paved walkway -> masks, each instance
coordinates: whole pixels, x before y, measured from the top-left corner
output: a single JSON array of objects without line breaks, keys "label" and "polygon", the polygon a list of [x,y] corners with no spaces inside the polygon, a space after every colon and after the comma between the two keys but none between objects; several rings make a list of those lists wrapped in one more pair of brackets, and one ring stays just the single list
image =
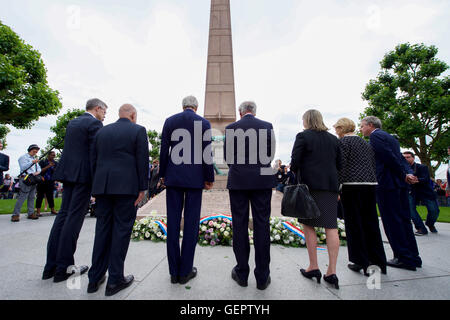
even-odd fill
[{"label": "paved walkway", "polygon": [[[255,279],[251,273],[248,288],[239,287],[230,277],[231,270],[235,263],[232,247],[197,247],[195,263],[199,271],[198,276],[186,285],[175,285],[170,283],[165,244],[146,241],[131,243],[125,266],[125,274],[134,274],[136,280],[131,287],[110,298],[104,297],[104,284],[97,293],[88,295],[86,291],[88,280],[86,275],[79,277],[81,289],[77,289],[77,278],[55,285],[52,280],[42,281],[41,276],[45,260],[47,239],[54,219],[54,216],[45,216],[36,221],[28,220],[22,215],[20,223],[12,224],[9,215],[1,215],[0,220],[0,273],[2,277],[0,284],[0,299],[39,300],[53,299],[70,300],[95,300],[99,299],[144,300],[268,300],[317,299],[321,300],[358,299],[368,300],[385,299],[391,300],[402,299],[450,299],[450,257],[448,248],[450,241],[450,224],[437,224],[439,233],[417,238],[418,243],[424,266],[416,272],[388,268],[388,275],[381,275],[381,290],[369,290],[366,284],[367,278],[347,269],[347,249],[341,246],[337,270],[340,281],[341,289],[335,290],[322,281],[320,285],[301,276],[298,268],[307,266],[308,258],[306,248],[287,248],[280,246],[271,246],[271,270],[272,284],[264,291],[257,290]],[[95,229],[95,218],[87,217],[80,235],[75,259],[77,264],[90,265]],[[326,252],[318,252],[321,271],[325,272],[328,259]],[[386,253],[390,259],[392,254],[389,244],[385,243]],[[252,248],[251,267],[254,267],[254,257]]]}]

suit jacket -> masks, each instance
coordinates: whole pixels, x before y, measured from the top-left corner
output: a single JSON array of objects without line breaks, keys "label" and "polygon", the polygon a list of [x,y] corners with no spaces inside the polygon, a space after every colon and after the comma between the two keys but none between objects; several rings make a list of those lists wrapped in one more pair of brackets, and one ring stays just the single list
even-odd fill
[{"label": "suit jacket", "polygon": [[420,183],[411,185],[412,192],[414,196],[417,200],[435,200],[436,196],[432,188],[431,183],[431,179],[429,173],[428,167],[422,164],[414,163],[411,167],[413,173],[418,179]]},{"label": "suit jacket", "polygon": [[339,140],[333,135],[325,131],[306,130],[297,134],[291,157],[291,170],[297,173],[297,177],[300,182],[305,184],[312,190],[318,190],[338,192],[339,188],[338,176],[338,172],[341,168],[342,164],[342,158]]},{"label": "suit jacket", "polygon": [[9,156],[6,155],[2,153],[0,153],[0,185],[4,184],[3,183],[3,172],[9,170]]},{"label": "suit jacket", "polygon": [[[160,158],[160,177],[165,179],[165,186],[195,189],[204,189],[204,182],[214,182],[214,170],[212,162],[212,156],[210,147],[211,143],[211,127],[210,122],[198,115],[193,110],[187,109],[186,110],[170,117],[166,120],[163,129],[161,141]],[[178,136],[180,133],[182,137]]]},{"label": "suit jacket", "polygon": [[378,129],[373,132],[370,136],[370,143],[372,146],[375,153],[376,167],[376,171],[378,186],[387,189],[407,188],[408,186],[405,180],[407,174],[414,174],[411,168],[404,158],[400,151],[400,146],[398,141],[393,136],[382,130]]},{"label": "suit jacket", "polygon": [[[245,115],[242,119],[227,126],[224,145],[224,150],[225,160],[230,169],[228,175],[227,188],[230,190],[252,190],[271,189],[276,186],[276,178],[271,167],[271,162],[273,159],[272,144],[275,145],[275,138],[273,132],[273,127],[271,123],[259,119],[251,115]],[[240,132],[245,133],[250,133],[249,129],[254,129],[255,134],[254,147],[251,144],[251,138],[247,137],[239,142],[237,135]],[[260,153],[261,142],[260,138],[266,139],[267,150],[261,150],[266,159],[266,161],[260,157]],[[240,156],[239,149],[246,152]],[[260,136],[264,131],[259,130],[266,130],[266,135]],[[265,174],[261,174],[262,170],[266,170]],[[240,148],[241,143],[244,148]],[[235,131],[240,129],[243,131]]]},{"label": "suit jacket", "polygon": [[67,127],[64,143],[64,147],[59,164],[55,171],[53,178],[56,181],[76,183],[90,184],[92,181],[93,172],[94,142],[95,135],[99,129],[103,127],[103,123],[88,113],[84,113],[84,114],[70,121]]},{"label": "suit jacket", "polygon": [[94,173],[92,191],[92,195],[138,195],[140,191],[144,191],[148,189],[149,151],[147,132],[145,128],[139,125],[132,123],[129,119],[121,118],[116,122],[106,126],[99,130],[95,138],[94,153]]}]

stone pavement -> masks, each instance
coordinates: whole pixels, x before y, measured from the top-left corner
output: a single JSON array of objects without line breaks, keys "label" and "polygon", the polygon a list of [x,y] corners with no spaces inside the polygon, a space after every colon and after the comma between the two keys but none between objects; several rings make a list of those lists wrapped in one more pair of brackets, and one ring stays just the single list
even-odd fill
[{"label": "stone pavement", "polygon": [[[2,277],[0,284],[0,299],[11,300],[45,300],[49,299],[68,300],[265,300],[308,300],[312,299],[325,300],[395,300],[450,299],[450,257],[448,247],[450,240],[450,224],[437,224],[439,233],[417,238],[418,243],[424,266],[416,272],[388,268],[388,275],[381,275],[381,290],[369,290],[366,284],[367,278],[347,269],[347,249],[341,246],[337,268],[341,289],[336,290],[328,286],[324,281],[320,284],[302,277],[299,271],[299,267],[307,267],[308,261],[307,250],[303,248],[287,248],[280,246],[271,246],[271,270],[272,284],[264,291],[258,291],[252,272],[247,289],[240,287],[230,277],[231,270],[235,263],[232,247],[197,247],[195,265],[199,271],[198,276],[186,285],[170,284],[165,244],[146,241],[138,242],[131,242],[125,266],[125,274],[134,274],[136,280],[131,287],[110,298],[104,296],[104,284],[97,293],[88,295],[86,291],[88,280],[86,275],[56,285],[50,280],[44,281],[40,279],[45,261],[47,239],[55,216],[45,216],[36,221],[27,220],[23,214],[19,223],[11,224],[9,215],[1,215],[0,220],[0,273]],[[95,218],[86,217],[79,239],[75,260],[78,265],[90,265],[95,229]],[[325,273],[328,260],[327,253],[318,251],[320,269]],[[388,258],[392,258],[392,252],[388,243],[384,243]],[[253,247],[250,266],[254,267]],[[68,284],[76,288],[68,290]],[[80,280],[78,289],[76,280]]]}]

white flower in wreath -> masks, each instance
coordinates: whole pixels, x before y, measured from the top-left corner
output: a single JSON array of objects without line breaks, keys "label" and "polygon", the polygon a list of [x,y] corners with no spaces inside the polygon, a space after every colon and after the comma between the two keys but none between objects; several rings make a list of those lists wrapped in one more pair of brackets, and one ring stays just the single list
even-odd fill
[{"label": "white flower in wreath", "polygon": [[209,242],[205,240],[201,243],[204,245],[207,245],[208,243]]},{"label": "white flower in wreath", "polygon": [[344,237],[346,237],[346,232],[341,232],[341,236]]},{"label": "white flower in wreath", "polygon": [[290,241],[288,240],[284,240],[282,241],[286,244],[289,244]]},{"label": "white flower in wreath", "polygon": [[202,226],[201,230],[204,232],[208,229],[207,228],[206,226]]},{"label": "white flower in wreath", "polygon": [[285,229],[281,232],[283,232],[285,234],[289,231]]},{"label": "white flower in wreath", "polygon": [[326,234],[322,234],[320,237],[321,240],[325,240],[326,238]]},{"label": "white flower in wreath", "polygon": [[229,236],[229,232],[227,231],[225,231],[224,234],[224,236],[228,237]]},{"label": "white flower in wreath", "polygon": [[306,243],[304,239],[301,239],[300,242],[302,245],[305,245]]},{"label": "white flower in wreath", "polygon": [[149,238],[150,237],[150,233],[148,232],[145,233],[145,238]]},{"label": "white flower in wreath", "polygon": [[157,235],[160,239],[162,235],[162,233],[160,232],[158,232]]},{"label": "white flower in wreath", "polygon": [[275,236],[275,240],[278,240],[276,241],[280,240],[280,236],[278,234],[276,235]]},{"label": "white flower in wreath", "polygon": [[274,241],[274,237],[271,236],[270,239],[271,243],[272,242]]},{"label": "white flower in wreath", "polygon": [[219,230],[223,233],[225,230],[226,229],[222,228]]},{"label": "white flower in wreath", "polygon": [[294,241],[294,237],[290,236],[289,237],[289,241],[292,242]]},{"label": "white flower in wreath", "polygon": [[228,227],[227,226],[226,231],[231,231],[231,229],[232,228]]}]

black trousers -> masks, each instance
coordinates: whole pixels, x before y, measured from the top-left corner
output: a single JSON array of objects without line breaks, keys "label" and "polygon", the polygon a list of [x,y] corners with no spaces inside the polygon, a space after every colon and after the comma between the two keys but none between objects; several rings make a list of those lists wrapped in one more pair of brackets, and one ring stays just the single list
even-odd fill
[{"label": "black trousers", "polygon": [[347,239],[347,245],[349,260],[354,263],[366,268],[370,265],[377,265],[381,268],[386,268],[386,256],[379,226],[379,221],[376,208],[376,191],[375,186],[367,185],[343,185],[341,199],[343,205],[343,209]]},{"label": "black trousers", "polygon": [[42,205],[42,202],[44,198],[44,196],[46,196],[48,203],[49,207],[54,210],[54,199],[53,195],[54,187],[54,181],[44,181],[46,182],[37,185],[37,187],[36,208],[40,209]]},{"label": "black trousers", "polygon": [[44,271],[52,271],[56,269],[56,272],[62,274],[66,272],[67,268],[74,265],[74,255],[80,231],[82,227],[89,202],[91,194],[91,186],[88,184],[66,183],[64,185],[61,208],[55,219],[53,226],[51,230],[47,246],[47,260]]},{"label": "black trousers", "polygon": [[250,269],[248,262],[250,254],[250,247],[248,231],[249,223],[249,207],[251,204],[252,212],[254,237],[255,257],[255,268],[254,273],[257,283],[262,285],[265,284],[270,274],[270,222],[272,189],[266,190],[229,190],[232,217],[233,233],[233,250],[236,258],[237,264],[235,268],[237,274],[241,280],[247,280],[249,275]]},{"label": "black trousers", "polygon": [[133,205],[137,198],[137,195],[100,195],[96,197],[96,219],[97,217],[94,246],[92,258],[92,265],[88,274],[90,283],[98,282],[108,271],[108,284],[116,284],[124,278],[124,264],[127,253],[129,247],[130,239],[138,208]]},{"label": "black trousers", "polygon": [[385,189],[381,187],[377,187],[376,190],[378,204],[385,232],[394,254],[394,258],[398,258],[402,262],[410,266],[421,267],[422,261],[420,257],[416,240],[411,222],[411,216],[409,207],[408,190],[406,189]]},{"label": "black trousers", "polygon": [[[178,276],[185,277],[192,271],[196,246],[198,241],[199,233],[199,224],[200,218],[203,189],[195,189],[171,187],[167,187],[166,192],[167,218],[167,251],[170,276]],[[180,249],[180,225],[182,216],[184,216],[184,226],[182,244]]]}]

